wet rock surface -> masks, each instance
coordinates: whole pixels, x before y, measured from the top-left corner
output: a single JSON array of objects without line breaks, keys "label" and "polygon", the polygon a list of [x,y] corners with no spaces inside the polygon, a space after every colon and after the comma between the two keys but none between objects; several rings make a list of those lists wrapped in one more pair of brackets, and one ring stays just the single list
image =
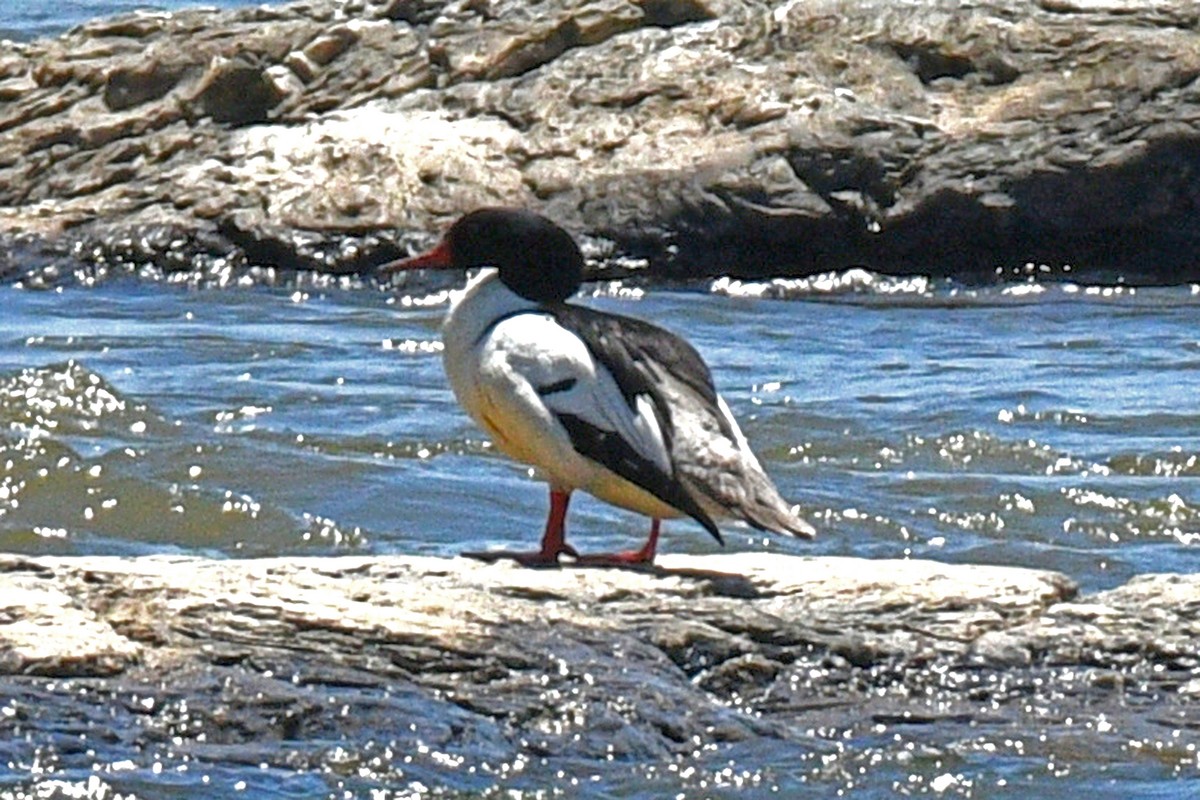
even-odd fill
[{"label": "wet rock surface", "polygon": [[1200,16],[1192,2],[997,0],[972,4],[726,0],[551,0],[541,3],[416,0],[315,0],[246,10],[142,14],[92,22],[56,39],[11,45],[0,58],[0,227],[7,243],[0,270],[49,267],[52,281],[78,268],[218,269],[250,265],[343,272],[360,270],[424,242],[465,208],[498,203],[537,207],[588,238],[597,265],[645,266],[659,276],[802,274],[861,265],[877,271],[981,278],[1040,276],[1167,283],[1200,280],[1193,254],[1200,239],[1200,80]]},{"label": "wet rock surface", "polygon": [[[33,747],[60,771],[90,766],[92,760],[241,765],[292,771],[371,764],[372,775],[427,775],[427,784],[465,789],[511,778],[523,770],[538,787],[565,765],[649,763],[733,764],[744,747],[755,751],[758,764],[786,757],[790,770],[821,772],[822,757],[852,739],[914,735],[927,749],[975,739],[1044,742],[1063,735],[1097,759],[1168,727],[1181,754],[1194,739],[1200,646],[1200,578],[1152,574],[1084,598],[1062,574],[1018,568],[742,554],[666,557],[654,572],[579,569],[533,570],[454,559],[407,557],[286,558],[231,560],[167,557],[0,558],[0,740],[8,758],[26,762]],[[875,757],[903,758],[904,745]]]}]

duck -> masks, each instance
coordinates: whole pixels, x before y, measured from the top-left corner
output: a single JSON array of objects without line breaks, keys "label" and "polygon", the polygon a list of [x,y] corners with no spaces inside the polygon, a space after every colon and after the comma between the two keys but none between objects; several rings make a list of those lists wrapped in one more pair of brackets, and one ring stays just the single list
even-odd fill
[{"label": "duck", "polygon": [[[501,453],[534,469],[549,486],[549,509],[538,550],[469,552],[464,555],[491,561],[510,559],[529,567],[562,565],[563,561],[589,566],[646,566],[654,564],[663,519],[691,518],[721,545],[725,543],[717,521],[740,520],[755,529],[808,539],[816,532],[782,496],[751,448],[699,352],[681,336],[639,318],[606,312],[571,302],[584,280],[585,258],[571,234],[547,217],[521,208],[483,207],[460,216],[428,252],[378,266],[381,277],[412,270],[477,270],[452,301],[442,328],[444,369],[457,401]],[[566,520],[570,499],[577,490],[650,519],[650,531],[642,547],[610,553],[581,553],[567,542]]]}]

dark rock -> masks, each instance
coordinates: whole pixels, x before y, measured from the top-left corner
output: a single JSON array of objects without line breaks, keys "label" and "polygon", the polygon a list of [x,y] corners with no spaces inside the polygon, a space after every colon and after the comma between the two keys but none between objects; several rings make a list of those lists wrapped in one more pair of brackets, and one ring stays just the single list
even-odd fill
[{"label": "dark rock", "polygon": [[261,259],[279,267],[348,271],[370,265],[348,241],[376,235],[392,241],[431,235],[470,206],[507,204],[537,207],[631,263],[643,258],[653,274],[674,276],[803,274],[861,266],[883,272],[947,275],[974,280],[1025,279],[1031,262],[1052,278],[1168,283],[1200,280],[1194,253],[1200,243],[1200,58],[1195,7],[1181,0],[1154,3],[991,0],[951,11],[935,4],[764,3],[759,0],[550,0],[533,7],[511,1],[452,4],[419,0],[345,4],[318,0],[297,5],[123,17],[82,26],[63,37],[16,45],[0,59],[0,222],[8,231],[40,235],[52,251],[115,239],[150,224],[206,231],[207,257]]},{"label": "dark rock", "polygon": [[103,97],[105,105],[112,111],[121,111],[161,97],[173,88],[186,69],[183,65],[165,65],[158,61],[150,61],[149,63],[115,70],[110,73],[105,86]]},{"label": "dark rock", "polygon": [[210,116],[214,122],[241,125],[266,121],[271,111],[284,96],[267,77],[262,67],[254,64],[243,58],[216,59],[202,79],[192,101],[200,114]]}]

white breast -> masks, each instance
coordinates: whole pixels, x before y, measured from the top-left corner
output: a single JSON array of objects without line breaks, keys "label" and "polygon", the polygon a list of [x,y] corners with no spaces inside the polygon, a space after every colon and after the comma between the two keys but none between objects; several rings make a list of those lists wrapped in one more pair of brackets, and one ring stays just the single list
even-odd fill
[{"label": "white breast", "polygon": [[[571,414],[594,426],[618,434],[642,455],[670,471],[670,458],[650,402],[641,402],[632,410],[610,374],[596,363],[583,340],[560,326],[550,314],[507,289],[492,270],[486,270],[471,281],[451,309],[443,328],[445,368],[452,388],[461,405],[505,455],[538,468],[549,482],[562,490],[583,489],[607,501],[654,517],[677,516],[677,512],[597,463],[578,454],[556,414]],[[556,385],[567,387],[544,396],[537,389]]]}]

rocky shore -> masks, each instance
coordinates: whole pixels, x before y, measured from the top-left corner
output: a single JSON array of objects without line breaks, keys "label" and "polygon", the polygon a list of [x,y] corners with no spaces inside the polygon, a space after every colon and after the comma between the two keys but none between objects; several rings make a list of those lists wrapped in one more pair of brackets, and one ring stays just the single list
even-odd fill
[{"label": "rocky shore", "polygon": [[587,239],[597,273],[643,269],[664,277],[798,275],[859,265],[881,272],[951,275],[971,280],[1026,276],[1159,283],[1200,281],[1196,252],[1200,243],[1200,11],[1185,0],[989,0],[973,4],[757,0],[548,0],[534,6],[515,0],[314,0],[245,10],[141,14],[88,23],[58,38],[6,45],[0,59],[0,272],[53,282],[76,269],[212,270],[253,265],[289,270],[358,271],[424,242],[462,210],[484,204],[515,204],[542,209]]},{"label": "rocky shore", "polygon": [[[1169,726],[1175,747],[1185,749],[1200,724],[1194,700],[1200,689],[1200,577],[1150,574],[1108,591],[1081,597],[1066,576],[1042,570],[936,563],[742,554],[665,557],[655,571],[532,569],[428,557],[362,557],[213,560],[191,557],[0,557],[0,740],[9,751],[42,742],[62,768],[106,748],[115,758],[232,761],[260,758],[289,768],[326,757],[332,744],[359,754],[389,737],[400,752],[461,752],[461,758],[589,763],[667,759],[758,741],[760,749],[785,744],[819,756],[830,742],[917,729],[931,748],[936,740],[1069,735],[1076,750],[1101,755]],[[310,753],[279,746],[284,740],[317,748]]]}]

